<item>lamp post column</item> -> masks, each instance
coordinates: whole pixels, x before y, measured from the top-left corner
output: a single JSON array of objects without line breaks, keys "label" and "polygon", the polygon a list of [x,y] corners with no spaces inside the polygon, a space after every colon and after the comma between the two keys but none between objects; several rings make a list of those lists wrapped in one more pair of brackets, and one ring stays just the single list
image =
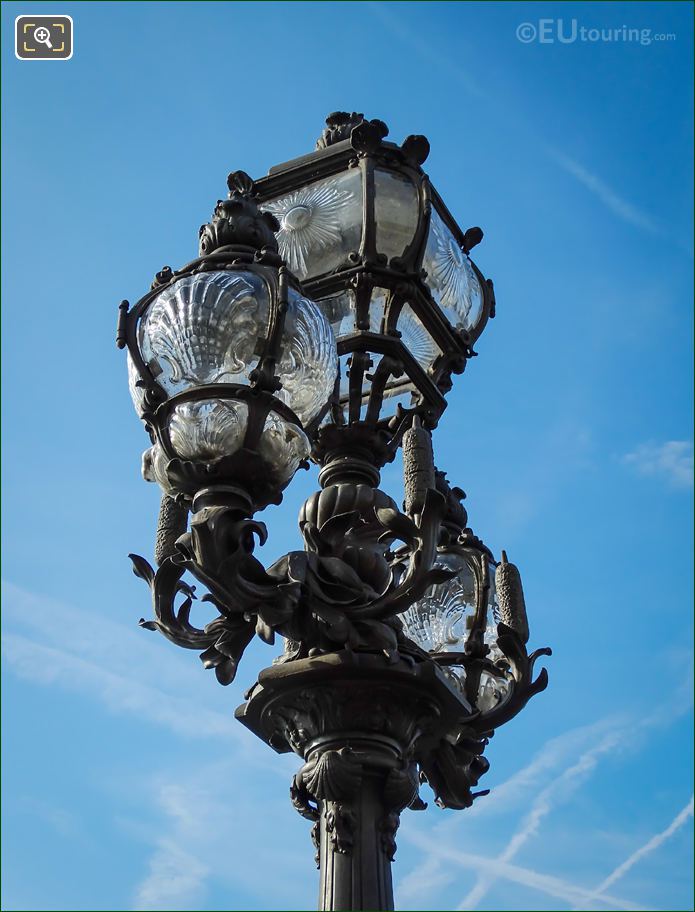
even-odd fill
[{"label": "lamp post column", "polygon": [[352,790],[349,784],[342,796],[319,801],[319,865],[320,869],[319,910],[390,910],[394,909],[391,868],[395,847],[394,837],[399,823],[399,809],[391,807],[387,799],[388,779],[391,770],[398,768],[398,748],[374,740],[370,743],[365,740],[361,750],[352,747],[344,748],[356,769]]},{"label": "lamp post column", "polygon": [[[401,811],[417,792],[417,784],[408,781],[404,796],[396,794],[389,784],[403,767],[408,744],[403,745],[373,716],[378,707],[369,708],[370,692],[363,682],[354,681],[350,691],[336,691],[334,698],[342,701],[341,718],[323,719],[326,726],[334,730],[310,743],[304,752],[306,763],[296,778],[292,788],[293,800],[302,814],[302,802],[308,797],[313,800],[310,813],[314,823],[312,835],[317,851],[316,858],[320,873],[318,904],[319,910],[394,910],[391,864],[395,853],[395,836]],[[373,491],[379,482],[379,472],[373,460],[357,457],[349,450],[326,461],[320,475],[322,489],[341,497],[341,492],[362,484]],[[381,690],[382,701],[393,698]],[[317,694],[317,708],[322,698]],[[401,738],[410,732],[401,731]]]}]

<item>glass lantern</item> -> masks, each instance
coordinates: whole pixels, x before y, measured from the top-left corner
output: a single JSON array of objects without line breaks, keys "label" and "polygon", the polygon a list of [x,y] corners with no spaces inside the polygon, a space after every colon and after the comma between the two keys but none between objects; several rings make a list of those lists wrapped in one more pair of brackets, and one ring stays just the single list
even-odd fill
[{"label": "glass lantern", "polygon": [[230,176],[230,200],[218,203],[212,223],[201,230],[201,257],[178,272],[162,271],[151,291],[127,315],[123,338],[128,346],[129,389],[136,409],[148,428],[153,445],[144,455],[143,473],[148,480],[156,481],[167,495],[192,499],[203,486],[242,483],[258,508],[276,500],[311,451],[310,437],[327,410],[338,368],[336,341],[330,325],[320,308],[309,299],[278,256],[272,216],[259,212],[253,201],[235,186],[240,174]]},{"label": "glass lantern", "polygon": [[451,373],[461,373],[477,339],[495,308],[491,282],[486,281],[469,256],[470,248],[483,237],[479,228],[461,231],[421,167],[430,149],[423,136],[409,136],[401,146],[383,140],[389,129],[380,121],[365,121],[361,114],[333,113],[314,153],[272,168],[267,176],[254,182],[260,207],[276,216],[280,226],[277,234],[280,253],[325,313],[336,336],[340,361],[340,385],[327,423],[341,425],[359,422],[393,426],[392,416],[416,412],[428,427],[434,427],[445,406],[444,395],[451,386]]},{"label": "glass lantern", "polygon": [[453,574],[449,580],[431,586],[423,597],[400,616],[405,635],[438,662],[452,683],[477,710],[487,712],[504,702],[512,691],[506,660],[497,644],[497,626],[500,620],[495,583],[495,562],[491,554],[478,539],[468,535],[470,545],[458,543],[441,547],[435,566]]}]

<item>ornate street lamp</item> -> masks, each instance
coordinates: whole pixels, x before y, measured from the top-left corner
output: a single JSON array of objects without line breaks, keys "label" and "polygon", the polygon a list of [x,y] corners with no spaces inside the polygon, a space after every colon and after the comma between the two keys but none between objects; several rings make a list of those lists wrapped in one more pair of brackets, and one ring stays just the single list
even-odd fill
[{"label": "ornate street lamp", "polygon": [[[283,655],[261,673],[236,717],[278,752],[294,751],[305,760],[290,789],[294,806],[311,821],[320,879],[320,909],[393,909],[390,865],[401,810],[424,808],[418,786],[428,781],[442,807],[467,808],[478,794],[472,791],[489,764],[482,755],[491,734],[548,684],[545,670],[533,681],[533,662],[546,649],[527,655],[528,625],[519,575],[503,554],[500,564],[468,528],[460,492],[435,470],[430,432],[443,412],[452,374],[461,372],[495,304],[491,287],[468,256],[483,234],[478,228],[461,232],[421,168],[430,147],[424,137],[411,136],[400,146],[385,142],[386,126],[356,114],[333,114],[313,154],[278,167],[256,182],[240,171],[229,175],[229,194],[200,233],[200,257],[176,272],[164,266],[149,291],[132,309],[121,303],[117,343],[127,348],[131,396],[151,438],[142,473],[163,490],[153,569],[144,558],[131,554],[134,570],[151,588],[155,618],[140,623],[199,653],[223,685],[233,681],[242,652],[255,634],[271,644],[278,633],[286,641]],[[253,514],[282,499],[282,491],[309,457],[320,465],[320,486],[299,513],[304,551],[290,552],[266,570],[252,552],[268,533]],[[378,487],[381,467],[402,449],[405,498],[402,510]],[[182,579],[187,570],[207,588],[206,600],[220,613],[202,629],[188,618],[196,589]]]}]

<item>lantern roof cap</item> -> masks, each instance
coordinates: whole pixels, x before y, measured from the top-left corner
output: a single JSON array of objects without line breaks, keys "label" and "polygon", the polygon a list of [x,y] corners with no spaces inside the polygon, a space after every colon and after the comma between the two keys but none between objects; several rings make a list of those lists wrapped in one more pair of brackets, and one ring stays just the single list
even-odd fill
[{"label": "lantern roof cap", "polygon": [[287,171],[298,169],[305,165],[316,165],[332,158],[345,159],[346,163],[357,155],[374,154],[378,152],[393,156],[399,162],[419,169],[428,156],[430,148],[428,140],[423,135],[409,135],[401,145],[385,140],[389,132],[387,125],[379,119],[366,120],[363,114],[355,112],[334,112],[327,117],[326,126],[313,151],[271,167],[268,172],[268,177],[274,177]]}]

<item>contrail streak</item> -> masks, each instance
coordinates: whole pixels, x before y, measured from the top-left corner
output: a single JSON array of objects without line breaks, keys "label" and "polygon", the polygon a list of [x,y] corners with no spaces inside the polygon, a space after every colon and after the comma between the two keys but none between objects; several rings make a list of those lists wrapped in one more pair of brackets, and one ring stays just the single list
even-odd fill
[{"label": "contrail streak", "polygon": [[[559,878],[506,862],[502,862],[497,858],[490,858],[466,851],[459,851],[451,848],[439,840],[434,840],[422,834],[404,832],[403,839],[431,853],[437,853],[438,857],[449,860],[461,866],[478,872],[482,870],[497,878],[502,878],[540,891],[571,904],[582,904],[592,892],[567,882]],[[602,903],[627,912],[650,912],[647,906],[604,894],[601,898]]]},{"label": "contrail streak", "polygon": [[[593,900],[603,900],[602,893],[619,879],[640,860],[654,851],[680,829],[694,813],[694,799],[692,795],[690,801],[673,820],[666,829],[652,837],[649,841],[639,848],[612,872],[583,903],[588,903]],[[579,905],[574,908],[579,909]]]},{"label": "contrail streak", "polygon": [[[606,736],[598,745],[589,749],[573,764],[541,791],[534,801],[520,828],[512,837],[497,861],[508,863],[515,857],[527,840],[536,834],[543,818],[553,810],[558,799],[575,790],[595,768],[601,755],[610,752],[619,744],[622,732],[616,731]],[[494,871],[480,873],[475,885],[458,906],[459,911],[474,909],[493,884],[496,876]]]}]

